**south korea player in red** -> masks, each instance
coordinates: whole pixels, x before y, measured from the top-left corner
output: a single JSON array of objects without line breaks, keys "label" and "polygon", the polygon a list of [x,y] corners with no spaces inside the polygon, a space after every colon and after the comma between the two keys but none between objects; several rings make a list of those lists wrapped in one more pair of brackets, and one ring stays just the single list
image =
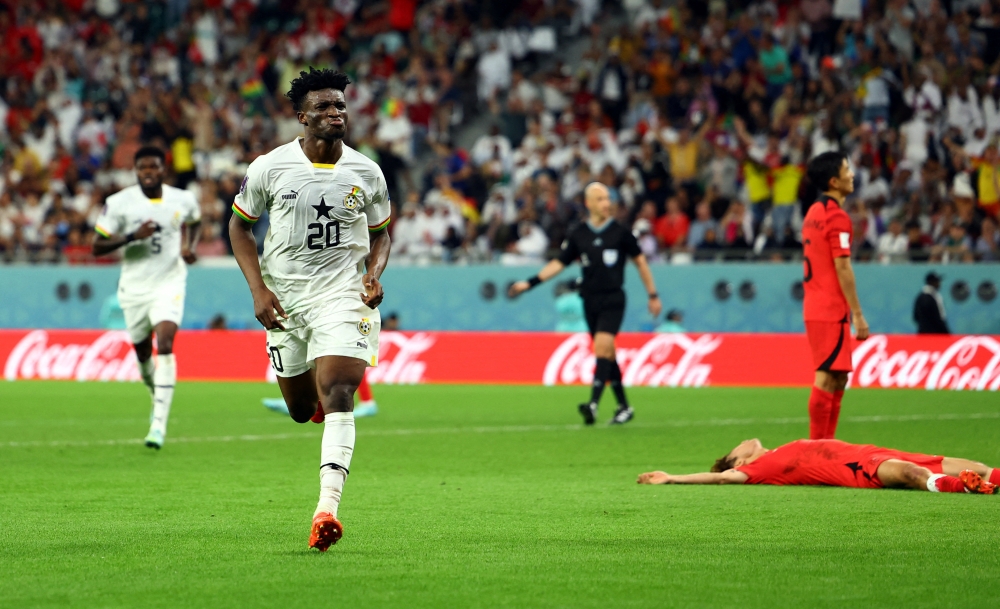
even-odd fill
[{"label": "south korea player in red", "polygon": [[803,221],[802,236],[804,255],[804,293],[803,314],[806,332],[811,347],[816,374],[809,401],[810,439],[834,439],[843,395],[852,366],[853,343],[850,330],[853,323],[858,340],[864,341],[869,336],[869,328],[862,312],[850,257],[853,229],[851,220],[842,207],[847,196],[853,192],[854,173],[842,152],[825,152],[812,159],[807,168],[808,177],[822,194],[810,207]]},{"label": "south korea player in red", "polygon": [[858,445],[830,439],[818,440],[799,440],[771,449],[764,448],[758,439],[750,439],[741,443],[714,464],[710,472],[682,475],[672,475],[662,471],[642,473],[637,479],[639,484],[749,484],[831,486],[872,489],[893,488],[959,493],[996,494],[1000,483],[1000,469],[991,468],[981,463],[964,459],[905,452],[871,445]]}]

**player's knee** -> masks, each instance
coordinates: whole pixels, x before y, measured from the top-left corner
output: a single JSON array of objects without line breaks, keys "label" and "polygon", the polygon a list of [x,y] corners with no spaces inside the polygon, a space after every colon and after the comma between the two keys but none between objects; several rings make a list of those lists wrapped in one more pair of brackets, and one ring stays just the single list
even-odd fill
[{"label": "player's knee", "polygon": [[908,463],[903,468],[901,472],[901,476],[906,485],[911,487],[918,488],[922,487],[926,482],[927,478],[931,472],[927,469],[913,464]]},{"label": "player's knee", "polygon": [[167,355],[173,352],[173,335],[165,336],[157,338],[157,351],[159,355]]},{"label": "player's knee", "polygon": [[152,355],[152,347],[151,343],[141,343],[133,345],[135,350],[137,359],[141,362],[147,361]]},{"label": "player's knee", "polygon": [[331,383],[321,387],[324,406],[328,412],[345,412],[350,411],[353,407],[354,399],[354,395],[357,389],[357,384]]}]

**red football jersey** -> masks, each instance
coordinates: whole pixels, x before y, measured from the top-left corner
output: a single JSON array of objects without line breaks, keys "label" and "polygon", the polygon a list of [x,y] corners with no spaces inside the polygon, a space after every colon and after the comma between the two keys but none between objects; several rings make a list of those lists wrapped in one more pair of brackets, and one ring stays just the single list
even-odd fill
[{"label": "red football jersey", "polygon": [[835,271],[834,258],[851,255],[852,223],[848,215],[833,198],[824,196],[811,205],[803,222],[802,234],[804,253],[804,296],[803,311],[805,320],[820,321],[840,321],[849,315],[850,311]]},{"label": "red football jersey", "polygon": [[769,451],[750,464],[734,468],[749,476],[745,484],[798,485],[819,485],[862,488],[883,488],[876,474],[879,465],[889,459],[898,459],[915,463],[939,474],[942,457],[904,452],[872,445],[856,445],[837,440],[804,440],[792,442]]}]

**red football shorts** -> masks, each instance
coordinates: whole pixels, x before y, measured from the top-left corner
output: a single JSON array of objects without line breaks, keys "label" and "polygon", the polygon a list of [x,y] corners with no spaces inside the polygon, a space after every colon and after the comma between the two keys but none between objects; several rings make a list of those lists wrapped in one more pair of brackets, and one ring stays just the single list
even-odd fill
[{"label": "red football shorts", "polygon": [[864,476],[859,478],[859,488],[882,488],[883,484],[877,475],[877,468],[887,460],[894,459],[909,462],[921,467],[926,468],[935,474],[942,474],[942,462],[944,457],[917,453],[911,453],[890,449],[877,448],[868,455],[862,464]]},{"label": "red football shorts", "polygon": [[806,333],[812,350],[814,363],[816,370],[849,372],[853,369],[852,364],[853,341],[850,331],[850,325],[846,318],[838,322],[816,321],[805,321]]}]

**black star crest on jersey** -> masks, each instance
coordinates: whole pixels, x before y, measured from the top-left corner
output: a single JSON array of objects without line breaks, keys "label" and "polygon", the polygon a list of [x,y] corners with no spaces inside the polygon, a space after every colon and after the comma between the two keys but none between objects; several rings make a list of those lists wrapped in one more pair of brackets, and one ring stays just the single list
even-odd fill
[{"label": "black star crest on jersey", "polygon": [[324,217],[331,220],[329,213],[334,207],[326,205],[325,201],[325,197],[321,197],[321,201],[319,205],[311,205],[316,210],[317,214],[317,221],[320,217]]}]

